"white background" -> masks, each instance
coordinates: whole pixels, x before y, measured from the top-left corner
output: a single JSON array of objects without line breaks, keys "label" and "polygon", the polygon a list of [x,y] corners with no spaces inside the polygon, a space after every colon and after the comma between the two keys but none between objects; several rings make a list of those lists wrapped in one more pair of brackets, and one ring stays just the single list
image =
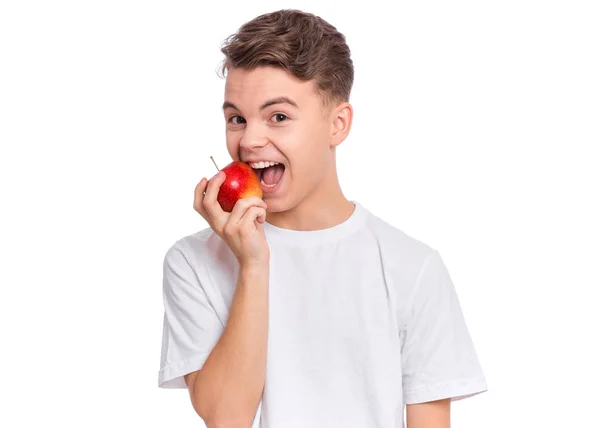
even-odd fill
[{"label": "white background", "polygon": [[203,177],[215,174],[209,155],[224,166],[228,161],[221,110],[224,82],[215,74],[221,59],[220,43],[243,23],[260,14],[281,8],[296,7],[323,16],[347,36],[357,72],[352,99],[356,119],[350,136],[338,150],[340,180],[346,197],[359,201],[377,215],[439,250],[450,268],[491,391],[453,406],[453,427],[537,427],[596,426],[600,355],[598,348],[600,265],[600,156],[600,14],[594,1],[460,1],[378,2],[270,1],[202,3],[198,1],[3,1],[0,7],[0,109],[1,281],[0,296],[2,427],[29,427],[56,424],[66,427],[203,426],[191,407],[186,390],[160,390],[157,385],[162,319],[162,263],[165,252],[176,240],[207,226],[192,207],[194,185]]}]

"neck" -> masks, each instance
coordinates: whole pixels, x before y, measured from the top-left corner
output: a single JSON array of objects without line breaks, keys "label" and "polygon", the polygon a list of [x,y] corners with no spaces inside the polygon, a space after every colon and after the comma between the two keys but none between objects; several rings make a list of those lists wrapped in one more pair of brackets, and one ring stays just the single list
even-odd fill
[{"label": "neck", "polygon": [[271,224],[280,228],[303,231],[320,230],[329,228],[337,225],[345,221],[351,216],[355,209],[354,204],[345,197],[340,186],[335,165],[335,161],[323,178],[312,192],[291,209],[283,212],[268,212],[266,220]]}]

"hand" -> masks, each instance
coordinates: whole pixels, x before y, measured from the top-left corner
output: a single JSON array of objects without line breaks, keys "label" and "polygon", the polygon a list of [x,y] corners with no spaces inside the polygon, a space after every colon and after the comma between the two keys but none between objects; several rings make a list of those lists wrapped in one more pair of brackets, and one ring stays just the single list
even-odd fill
[{"label": "hand", "polygon": [[255,196],[239,199],[234,206],[231,213],[225,212],[221,207],[217,200],[219,189],[225,178],[225,173],[220,171],[210,180],[202,179],[195,188],[194,209],[207,221],[210,226],[228,245],[242,266],[263,266],[269,262],[270,252],[262,224],[266,219],[266,211],[267,205],[265,201]]}]

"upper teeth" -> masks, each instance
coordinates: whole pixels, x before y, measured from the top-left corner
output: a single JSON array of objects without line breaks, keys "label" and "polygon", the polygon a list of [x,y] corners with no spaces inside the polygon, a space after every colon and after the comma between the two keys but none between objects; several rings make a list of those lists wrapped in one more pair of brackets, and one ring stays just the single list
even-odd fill
[{"label": "upper teeth", "polygon": [[252,168],[256,169],[260,169],[279,164],[278,162],[268,161],[262,161],[260,162],[250,162],[249,164]]}]

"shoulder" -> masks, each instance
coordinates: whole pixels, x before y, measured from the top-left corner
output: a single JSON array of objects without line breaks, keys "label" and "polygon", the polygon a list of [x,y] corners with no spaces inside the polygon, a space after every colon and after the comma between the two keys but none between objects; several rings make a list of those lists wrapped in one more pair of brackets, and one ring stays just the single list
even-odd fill
[{"label": "shoulder", "polygon": [[441,260],[439,253],[433,246],[414,236],[376,215],[369,213],[366,225],[372,239],[376,244],[385,283],[388,288],[397,307],[399,316],[406,312],[408,303],[413,299],[414,294],[423,278],[431,276],[429,272],[433,269],[437,271]]},{"label": "shoulder", "polygon": [[429,244],[418,238],[408,233],[400,227],[396,226],[369,211],[366,224],[367,227],[378,243],[384,262],[390,262],[400,269],[413,271],[422,269],[431,257],[437,255],[437,250]]},{"label": "shoulder", "polygon": [[174,241],[166,250],[164,256],[163,263],[164,269],[175,268],[181,268],[200,277],[206,274],[207,269],[211,269],[220,263],[230,263],[232,255],[227,244],[210,228],[208,227],[197,232],[182,237]]},{"label": "shoulder", "polygon": [[197,232],[179,238],[170,244],[165,253],[165,259],[168,259],[172,257],[176,254],[183,254],[184,257],[191,258],[204,257],[223,246],[224,244],[223,240],[210,228],[208,227]]}]

